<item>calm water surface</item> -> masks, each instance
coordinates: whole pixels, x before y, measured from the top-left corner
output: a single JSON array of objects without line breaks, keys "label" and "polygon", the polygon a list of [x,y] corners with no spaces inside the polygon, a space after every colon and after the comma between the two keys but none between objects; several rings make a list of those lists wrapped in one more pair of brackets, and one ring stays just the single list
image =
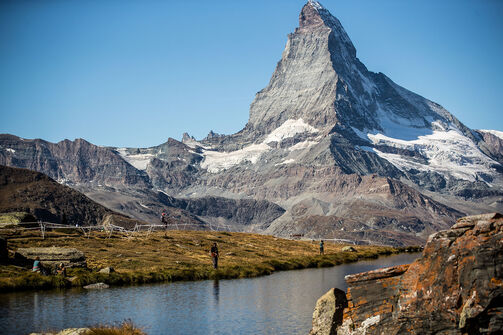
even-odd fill
[{"label": "calm water surface", "polygon": [[115,287],[103,290],[73,290],[34,292],[25,292],[0,294],[0,334],[28,334],[35,331],[60,329],[72,327],[85,327],[102,323],[109,324],[129,319],[144,329],[149,335],[164,334],[307,334],[311,327],[312,313],[317,299],[332,287],[347,289],[344,279],[344,275],[368,271],[377,268],[413,262],[420,254],[403,254],[366,261],[329,268],[279,272],[269,276],[248,279],[170,283],[127,287]]}]

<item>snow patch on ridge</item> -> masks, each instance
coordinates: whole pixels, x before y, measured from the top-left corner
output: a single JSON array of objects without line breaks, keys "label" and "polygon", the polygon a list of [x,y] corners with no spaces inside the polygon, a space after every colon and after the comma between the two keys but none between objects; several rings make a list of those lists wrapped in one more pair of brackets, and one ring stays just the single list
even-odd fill
[{"label": "snow patch on ridge", "polygon": [[230,152],[204,151],[204,159],[201,163],[201,167],[207,169],[211,173],[217,173],[223,170],[225,170],[246,161],[255,164],[263,153],[271,149],[267,144],[263,143],[259,144],[252,144],[242,149]]},{"label": "snow patch on ridge", "polygon": [[[422,117],[410,119],[385,110],[379,105],[377,111],[377,120],[381,130],[373,130],[352,128],[357,136],[373,144],[375,148],[361,146],[360,149],[373,152],[385,159],[402,171],[416,170],[437,172],[447,178],[453,177],[473,182],[478,180],[485,175],[494,176],[496,172],[493,167],[497,163],[481,152],[475,143],[469,138],[465,136],[455,124],[442,120],[442,115],[445,111],[441,106],[432,103],[427,106],[439,116],[432,114]],[[403,150],[418,152],[426,161],[417,158],[379,150],[379,146],[385,146]],[[503,136],[503,132],[495,131],[497,136]]]},{"label": "snow patch on ridge", "polygon": [[417,118],[413,119],[405,118],[394,113],[386,112],[378,105],[377,115],[377,119],[381,127],[386,135],[392,138],[403,140],[413,140],[423,136],[431,134],[432,130],[426,126],[424,118]]},{"label": "snow patch on ridge", "polygon": [[283,162],[275,164],[275,166],[285,165],[295,163],[295,159],[286,159],[288,160],[284,160]]},{"label": "snow patch on ridge", "polygon": [[299,142],[288,149],[290,151],[301,150],[309,148],[319,143],[320,142],[306,140],[308,141]]},{"label": "snow patch on ridge", "polygon": [[139,170],[146,170],[146,168],[151,159],[155,157],[155,155],[153,154],[148,153],[142,154],[129,154],[127,150],[129,149],[125,148],[117,148],[116,150],[123,159],[125,160],[134,167]]},{"label": "snow patch on ridge", "polygon": [[[274,130],[266,137],[262,143],[249,145],[241,149],[229,152],[221,152],[209,150],[204,150],[203,154],[204,158],[201,163],[201,167],[208,170],[211,173],[217,173],[247,161],[254,164],[259,160],[263,153],[273,150],[267,143],[280,142],[285,139],[293,137],[298,134],[308,133],[313,134],[320,132],[317,129],[304,122],[302,119],[294,120],[291,119],[286,121],[279,127]],[[304,141],[292,146],[289,150],[298,150],[307,148],[318,143],[311,141]]]},{"label": "snow patch on ridge", "polygon": [[309,2],[313,7],[314,8],[318,10],[325,9],[318,1],[313,0],[309,0]]},{"label": "snow patch on ridge", "polygon": [[390,153],[386,153],[374,148],[361,148],[368,151],[373,151],[382,158],[386,159],[402,171],[407,171],[413,169],[438,172],[446,177],[452,176],[456,178],[471,181],[476,181],[481,172],[491,175],[495,173],[491,167],[495,162],[481,152],[474,142],[465,136],[455,127],[451,126],[444,130],[443,125],[433,121],[432,126],[438,126],[437,130],[409,128],[410,134],[404,133],[405,127],[396,132],[396,128],[391,130],[397,137],[390,136],[377,132],[366,133],[354,129],[358,136],[371,141],[375,145],[380,145],[419,152],[427,161],[427,165],[411,157]]},{"label": "snow patch on ridge", "polygon": [[[182,143],[193,149],[195,149],[198,147],[200,147],[204,149],[209,149],[212,147],[210,146],[206,146],[202,144],[198,141],[191,138],[187,138],[189,139],[184,139],[183,138]],[[194,152],[192,153],[196,153],[196,154],[198,153]]]},{"label": "snow patch on ridge", "polygon": [[273,131],[268,135],[264,141],[264,143],[280,142],[284,139],[293,137],[298,134],[305,133],[317,133],[318,129],[315,128],[304,122],[303,119],[293,120],[291,119],[286,121],[279,127]]}]

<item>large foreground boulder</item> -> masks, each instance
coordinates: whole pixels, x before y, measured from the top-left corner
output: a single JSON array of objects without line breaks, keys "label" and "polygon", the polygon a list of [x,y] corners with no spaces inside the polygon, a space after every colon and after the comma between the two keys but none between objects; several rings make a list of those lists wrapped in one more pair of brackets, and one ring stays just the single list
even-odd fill
[{"label": "large foreground boulder", "polygon": [[86,261],[84,253],[75,248],[51,247],[35,247],[31,248],[18,248],[15,255],[16,260],[20,261],[26,264],[32,264],[34,260],[38,257],[43,265],[49,267],[54,267],[61,263],[62,263],[67,267],[86,267]]},{"label": "large foreground boulder", "polygon": [[495,213],[462,218],[449,230],[439,232],[430,236],[424,250],[422,257],[411,264],[399,266],[346,276],[348,291],[346,295],[348,307],[344,311],[343,319],[329,330],[336,334],[501,334],[503,329],[503,215]]},{"label": "large foreground boulder", "polygon": [[309,334],[312,335],[336,335],[335,326],[342,322],[343,312],[347,305],[347,300],[344,291],[336,288],[332,288],[317,301],[313,315],[313,327]]}]

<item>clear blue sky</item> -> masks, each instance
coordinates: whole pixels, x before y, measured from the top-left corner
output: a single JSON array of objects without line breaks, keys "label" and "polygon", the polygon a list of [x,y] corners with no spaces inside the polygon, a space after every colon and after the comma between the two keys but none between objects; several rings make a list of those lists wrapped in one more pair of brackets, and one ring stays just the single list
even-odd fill
[{"label": "clear blue sky", "polygon": [[[171,137],[180,139],[184,131],[201,140],[209,131],[228,134],[238,131],[247,123],[249,108],[256,92],[266,86],[286,43],[286,35],[295,29],[304,0],[203,1],[53,0],[1,0],[0,5],[0,133],[9,133],[26,138],[42,138],[53,142],[80,137],[99,145],[143,147],[157,145]],[[384,73],[399,84],[441,104],[471,128],[503,130],[503,0],[385,0],[326,0],[320,2],[339,18],[357,49],[357,55],[371,71]]]}]

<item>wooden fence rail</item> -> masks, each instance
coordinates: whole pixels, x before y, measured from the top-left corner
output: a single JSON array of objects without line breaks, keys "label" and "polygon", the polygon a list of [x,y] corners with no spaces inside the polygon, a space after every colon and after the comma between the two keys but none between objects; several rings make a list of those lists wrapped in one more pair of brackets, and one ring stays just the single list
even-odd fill
[{"label": "wooden fence rail", "polygon": [[72,229],[83,232],[85,236],[89,238],[90,233],[93,231],[104,231],[108,233],[108,238],[110,238],[114,232],[125,233],[129,239],[137,233],[147,233],[147,235],[155,231],[178,230],[197,230],[220,231],[232,231],[230,226],[220,224],[216,225],[212,224],[204,225],[186,223],[164,224],[148,224],[144,225],[140,224],[136,224],[133,229],[127,229],[123,227],[111,224],[95,226],[68,225],[50,222],[38,221],[36,222],[24,222],[19,225],[19,223],[7,223],[0,227],[0,230],[5,229],[39,230],[43,239],[45,238],[46,232],[49,229]]}]

